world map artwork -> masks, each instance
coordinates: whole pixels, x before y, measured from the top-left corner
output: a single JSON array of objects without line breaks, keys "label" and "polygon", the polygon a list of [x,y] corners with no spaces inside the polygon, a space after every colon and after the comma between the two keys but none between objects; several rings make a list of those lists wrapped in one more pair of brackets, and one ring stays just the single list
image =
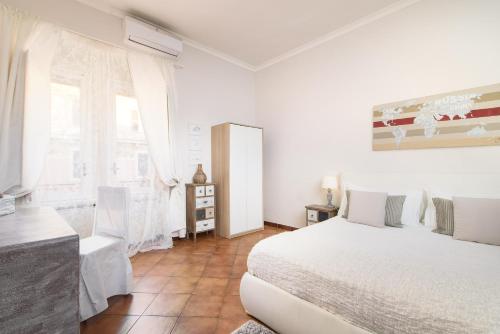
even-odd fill
[{"label": "world map artwork", "polygon": [[461,91],[387,104],[373,107],[373,150],[378,151],[383,150],[416,149],[447,147],[454,147],[500,145],[500,84]]}]

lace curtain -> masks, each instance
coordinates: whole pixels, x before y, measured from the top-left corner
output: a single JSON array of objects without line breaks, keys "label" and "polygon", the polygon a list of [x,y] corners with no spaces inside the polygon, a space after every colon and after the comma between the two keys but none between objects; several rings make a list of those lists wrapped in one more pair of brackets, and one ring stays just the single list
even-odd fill
[{"label": "lace curtain", "polygon": [[29,38],[36,24],[36,18],[0,3],[0,193],[10,190],[14,187],[19,187],[21,183],[21,175],[22,129],[25,69],[25,52],[29,42]]},{"label": "lace curtain", "polygon": [[128,61],[141,116],[151,155],[159,178],[164,185],[170,189],[170,198],[168,212],[170,224],[175,232],[185,226],[185,188],[181,181],[177,161],[174,129],[175,117],[177,108],[174,73],[174,65],[165,59],[135,52],[128,52]]},{"label": "lace curtain", "polygon": [[[51,116],[50,143],[43,173],[33,197],[35,203],[54,206],[77,230],[81,236],[90,235],[97,185],[114,185],[130,187],[131,192],[131,206],[129,255],[152,249],[172,247],[172,224],[169,220],[170,187],[166,187],[161,181],[153,164],[139,114],[125,51],[69,32],[62,32],[53,60],[51,70]],[[180,234],[185,233],[185,226],[181,226]]]}]

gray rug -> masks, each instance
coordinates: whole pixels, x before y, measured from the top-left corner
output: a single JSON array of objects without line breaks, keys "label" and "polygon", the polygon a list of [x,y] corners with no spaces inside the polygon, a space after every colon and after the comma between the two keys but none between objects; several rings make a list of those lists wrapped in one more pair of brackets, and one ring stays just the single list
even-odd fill
[{"label": "gray rug", "polygon": [[249,320],[238,329],[232,332],[231,334],[276,334],[275,332],[252,320]]}]

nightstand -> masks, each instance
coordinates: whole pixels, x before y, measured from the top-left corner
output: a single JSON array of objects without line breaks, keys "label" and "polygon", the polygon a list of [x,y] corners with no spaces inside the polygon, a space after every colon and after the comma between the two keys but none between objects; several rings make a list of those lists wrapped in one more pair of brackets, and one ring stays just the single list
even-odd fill
[{"label": "nightstand", "polygon": [[329,207],[325,205],[315,205],[314,204],[305,206],[306,210],[306,222],[307,226],[329,219],[335,216],[338,212],[338,208],[334,207]]},{"label": "nightstand", "polygon": [[186,211],[187,233],[188,239],[190,233],[193,234],[194,241],[196,241],[196,234],[200,232],[206,232],[214,230],[214,238],[215,236],[215,227],[216,229],[215,220],[215,184],[211,183],[204,184],[186,184]]}]

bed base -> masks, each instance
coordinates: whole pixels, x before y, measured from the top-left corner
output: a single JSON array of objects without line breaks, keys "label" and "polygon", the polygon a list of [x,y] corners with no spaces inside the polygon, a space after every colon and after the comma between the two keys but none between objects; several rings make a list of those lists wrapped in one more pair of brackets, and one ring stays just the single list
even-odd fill
[{"label": "bed base", "polygon": [[301,299],[246,272],[242,278],[240,288],[240,297],[246,312],[261,321],[274,330],[281,334],[353,334],[371,334],[365,330],[354,326],[348,323],[331,313],[311,303]]}]

